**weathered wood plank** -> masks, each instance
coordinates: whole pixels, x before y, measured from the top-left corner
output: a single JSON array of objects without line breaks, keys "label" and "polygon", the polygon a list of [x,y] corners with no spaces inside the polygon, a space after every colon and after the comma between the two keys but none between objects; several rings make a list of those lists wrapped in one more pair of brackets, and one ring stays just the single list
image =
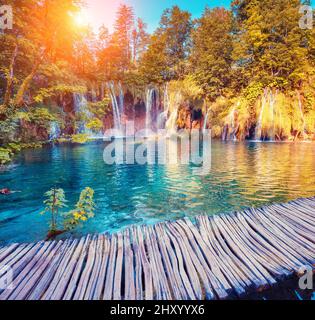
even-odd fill
[{"label": "weathered wood plank", "polygon": [[152,252],[152,259],[154,260],[156,271],[157,269],[158,281],[160,282],[160,286],[162,298],[164,300],[169,300],[173,299],[173,298],[169,284],[167,280],[167,276],[165,272],[166,269],[163,264],[162,259],[159,248],[158,249],[157,243],[157,239],[156,234],[152,226],[147,226],[149,227],[144,227],[144,232],[146,236],[147,242],[149,245],[147,246],[147,250]]},{"label": "weathered wood plank", "polygon": [[170,289],[172,290],[172,294],[176,301],[182,299],[186,300],[188,298],[182,281],[179,272],[178,267],[178,263],[175,254],[173,250],[170,246],[168,241],[164,237],[165,235],[160,228],[164,228],[159,225],[155,225],[155,229],[157,237],[157,243],[159,246],[162,258],[166,269],[167,275],[167,279],[169,283]]},{"label": "weathered wood plank", "polygon": [[117,239],[115,236],[111,236],[110,239],[110,252],[106,277],[105,284],[103,299],[104,300],[111,300],[113,299],[113,295],[114,281],[115,272],[117,245]]},{"label": "weathered wood plank", "polygon": [[149,301],[154,299],[153,278],[153,274],[152,267],[148,259],[148,257],[147,253],[145,249],[143,235],[141,231],[141,229],[138,225],[138,227],[135,227],[135,235],[134,240],[136,239],[139,249],[141,262],[142,266],[142,270],[144,274],[144,299]]},{"label": "weathered wood plank", "polygon": [[123,237],[121,233],[119,233],[115,235],[117,239],[117,255],[116,266],[115,270],[114,283],[113,296],[114,300],[121,300],[122,294],[121,289],[122,291],[122,282],[121,284],[122,279],[123,259]]},{"label": "weathered wood plank", "polygon": [[73,300],[83,300],[86,293],[88,296],[91,292],[85,292],[87,291],[89,282],[96,257],[96,253],[97,237],[95,234],[90,241],[85,265],[82,269],[79,281],[73,297]]},{"label": "weathered wood plank", "polygon": [[101,253],[101,264],[98,277],[96,279],[95,289],[92,298],[94,300],[101,300],[102,297],[105,284],[106,274],[108,263],[110,251],[110,242],[109,238],[105,235],[101,235],[99,240],[103,242],[103,249]]},{"label": "weathered wood plank", "polygon": [[183,257],[182,261],[186,267],[188,277],[192,286],[197,299],[200,300],[202,299],[203,295],[202,285],[201,285],[198,274],[202,277],[202,281],[206,284],[207,277],[198,259],[190,247],[189,243],[187,243],[185,238],[180,235],[174,227],[172,223],[167,223],[166,226],[169,232],[169,235],[175,247],[176,244],[179,248],[181,250],[176,252]]},{"label": "weathered wood plank", "polygon": [[[250,288],[253,284],[251,280],[252,278],[252,274],[247,268],[234,254],[227,246],[225,242],[218,231],[215,226],[211,226],[210,220],[206,216],[201,216],[196,218],[199,228],[201,234],[212,254],[211,261],[215,261],[216,263],[214,270],[218,270],[216,276],[220,279],[225,277],[231,284],[234,289],[237,293],[242,294],[242,288]],[[247,274],[251,274],[248,277]]]},{"label": "weathered wood plank", "polygon": [[55,293],[58,297],[63,294],[63,300],[72,300],[76,290],[86,259],[91,237],[88,235],[85,239],[81,250],[80,251],[79,256],[77,259],[77,261],[73,261],[72,270],[74,271],[67,270],[67,272],[71,277],[66,287],[66,289],[64,292],[64,287],[57,287],[57,292]]},{"label": "weathered wood plank", "polygon": [[86,285],[86,290],[83,299],[86,300],[92,300],[93,298],[95,289],[97,284],[101,266],[103,247],[103,238],[100,234],[94,238],[95,245],[94,243],[95,248],[94,263],[90,270],[89,271],[90,275],[88,283]]},{"label": "weathered wood plank", "polygon": [[44,264],[42,267],[44,270],[38,282],[34,288],[30,293],[27,298],[29,300],[40,300],[53,278],[55,273],[69,246],[70,245],[68,240],[62,243],[60,243],[60,247],[56,246],[53,250],[55,251],[55,255],[46,268]]},{"label": "weathered wood plank", "polygon": [[83,237],[79,243],[77,240],[70,240],[71,243],[59,265],[57,269],[51,282],[43,295],[41,299],[44,300],[52,299],[53,300],[60,300],[63,296],[65,290],[72,275],[73,270],[75,265],[77,261],[78,256],[82,249],[85,240]]},{"label": "weathered wood plank", "polygon": [[[211,287],[205,284],[206,288],[207,299],[214,299],[214,295],[212,289],[212,287],[219,297],[219,298],[223,299],[227,298],[232,289],[231,287],[224,277],[219,273],[215,271],[219,269],[214,269],[215,258],[207,247],[202,238],[199,232],[192,223],[189,219],[176,221],[179,226],[177,229],[183,236],[188,238],[194,252],[198,258],[200,262],[202,267],[206,273],[208,280],[207,280],[211,285]],[[236,288],[241,290],[239,292],[240,294],[244,293],[244,289]],[[186,232],[184,233],[181,232],[180,228]],[[221,279],[221,281],[218,280]]]},{"label": "weathered wood plank", "polygon": [[134,255],[133,251],[131,247],[130,238],[130,229],[126,229],[123,234],[124,254],[125,263],[124,264],[125,278],[125,282],[124,299],[129,301],[131,300],[135,300],[136,298],[135,271],[134,264]]},{"label": "weathered wood plank", "polygon": [[8,299],[11,300],[15,299],[27,283],[39,266],[44,258],[50,253],[52,248],[55,246],[55,242],[45,242],[42,246],[38,252],[36,252],[34,256],[32,256],[29,262],[13,281],[14,290],[6,289],[0,296],[0,300],[4,300]]}]

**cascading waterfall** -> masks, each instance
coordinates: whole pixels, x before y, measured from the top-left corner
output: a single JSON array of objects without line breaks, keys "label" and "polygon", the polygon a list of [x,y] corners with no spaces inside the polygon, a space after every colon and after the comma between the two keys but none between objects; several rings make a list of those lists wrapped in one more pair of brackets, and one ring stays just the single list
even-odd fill
[{"label": "cascading waterfall", "polygon": [[275,122],[274,120],[275,116],[274,111],[275,113],[275,97],[273,93],[271,91],[270,93],[270,99],[269,103],[270,109],[271,129],[270,136],[269,134],[270,141],[274,141],[275,139]]},{"label": "cascading waterfall", "polygon": [[306,126],[305,119],[303,111],[302,101],[300,93],[298,93],[298,102],[299,110],[301,117],[302,123],[303,121],[302,133],[305,134],[306,132]]},{"label": "cascading waterfall", "polygon": [[120,113],[121,119],[124,114],[124,92],[121,84],[119,81],[118,85],[119,97],[119,105]]},{"label": "cascading waterfall", "polygon": [[152,131],[152,112],[154,105],[155,102],[156,104],[157,97],[157,93],[155,88],[149,88],[147,89],[146,100],[146,131],[148,136],[151,131]]},{"label": "cascading waterfall", "polygon": [[165,87],[164,94],[163,105],[164,103],[164,111],[163,111],[158,115],[157,124],[157,128],[160,129],[165,129],[166,124],[168,116],[170,105],[168,87],[168,82]]},{"label": "cascading waterfall", "polygon": [[82,133],[90,135],[92,135],[91,131],[87,129],[86,124],[88,120],[92,118],[92,114],[91,113],[88,109],[88,103],[86,98],[84,94],[78,93],[74,93],[73,96],[75,112],[80,115],[80,120],[78,123],[78,130],[77,128],[78,133]]},{"label": "cascading waterfall", "polygon": [[117,99],[115,91],[115,87],[114,82],[109,82],[108,85],[109,93],[112,105],[113,111],[114,125],[114,129],[117,131],[121,132],[122,128],[121,121],[121,114],[119,105]]},{"label": "cascading waterfall", "polygon": [[175,97],[173,105],[171,106],[171,101],[170,104],[170,108],[172,107],[173,109],[171,112],[170,116],[166,123],[166,128],[169,134],[172,134],[177,132],[177,121],[179,108],[182,97],[180,92],[178,91],[175,95]]},{"label": "cascading waterfall", "polygon": [[238,138],[236,138],[235,129],[236,131],[235,124],[235,115],[236,109],[234,106],[229,116],[230,120],[230,139],[234,141]]},{"label": "cascading waterfall", "polygon": [[262,135],[263,117],[264,113],[266,104],[267,103],[267,99],[266,94],[267,96],[267,92],[266,90],[262,98],[262,104],[260,113],[258,121],[255,132],[255,140],[259,141],[260,140],[262,139]]},{"label": "cascading waterfall", "polygon": [[59,123],[56,121],[54,121],[50,123],[49,138],[49,140],[54,140],[59,138],[61,134],[61,131]]}]

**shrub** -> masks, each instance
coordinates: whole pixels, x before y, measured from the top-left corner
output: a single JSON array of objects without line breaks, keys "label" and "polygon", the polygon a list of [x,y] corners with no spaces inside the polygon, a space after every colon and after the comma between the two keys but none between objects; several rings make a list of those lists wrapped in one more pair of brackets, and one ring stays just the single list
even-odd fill
[{"label": "shrub", "polygon": [[71,137],[72,142],[75,143],[82,144],[86,143],[89,139],[89,136],[86,134],[76,134]]}]

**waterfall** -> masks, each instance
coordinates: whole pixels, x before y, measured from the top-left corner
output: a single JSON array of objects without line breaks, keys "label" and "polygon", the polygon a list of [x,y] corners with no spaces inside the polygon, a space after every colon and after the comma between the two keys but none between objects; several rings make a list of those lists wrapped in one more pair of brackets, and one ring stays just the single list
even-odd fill
[{"label": "waterfall", "polygon": [[229,116],[230,120],[230,128],[231,130],[230,135],[230,139],[234,141],[236,140],[235,129],[236,129],[235,126],[235,114],[236,110],[234,106],[232,110],[233,111],[231,111]]},{"label": "waterfall", "polygon": [[169,99],[168,86],[168,82],[165,86],[163,102],[164,110],[158,115],[157,124],[157,129],[165,129],[166,123],[167,122],[170,104]]},{"label": "waterfall", "polygon": [[262,135],[263,117],[264,113],[266,104],[267,103],[266,94],[266,90],[262,98],[262,104],[260,113],[258,121],[255,132],[255,140],[260,140],[262,139]]},{"label": "waterfall", "polygon": [[119,95],[119,106],[121,118],[124,114],[124,92],[121,84],[119,81],[118,85]]},{"label": "waterfall", "polygon": [[[114,129],[117,130],[121,132],[122,128],[121,121],[121,116],[120,107],[118,103],[115,91],[115,87],[114,82],[109,82],[108,85],[109,93],[112,105],[113,111],[114,125]],[[121,102],[120,100],[120,104],[121,106]],[[123,105],[123,102],[122,103]]]},{"label": "waterfall", "polygon": [[170,134],[178,132],[177,131],[177,125],[178,113],[180,104],[182,97],[180,92],[178,91],[175,95],[175,99],[173,106],[171,106],[171,101],[169,105],[169,106],[173,108],[173,110],[172,110],[169,118],[166,123],[166,128]]},{"label": "waterfall", "polygon": [[79,114],[80,118],[78,122],[78,127],[77,129],[78,133],[82,133],[92,135],[91,131],[86,128],[86,124],[88,120],[92,118],[92,114],[91,113],[88,109],[88,103],[86,98],[84,94],[78,93],[74,93],[73,96],[74,103],[74,107],[76,114]]},{"label": "waterfall", "polygon": [[271,91],[270,94],[270,99],[269,104],[270,108],[271,122],[271,127],[272,131],[270,133],[270,137],[269,135],[270,141],[275,141],[275,128],[274,115],[275,97]]},{"label": "waterfall", "polygon": [[59,138],[61,134],[61,131],[59,123],[56,121],[54,121],[50,123],[49,138],[49,140],[55,140]]},{"label": "waterfall", "polygon": [[300,93],[298,93],[298,102],[299,110],[301,117],[302,123],[303,121],[302,133],[305,134],[306,130],[306,126],[305,119],[304,115],[303,110],[302,102]]},{"label": "waterfall", "polygon": [[149,132],[153,129],[152,126],[152,112],[154,107],[154,103],[156,103],[156,92],[155,88],[149,88],[147,89],[146,100],[146,127],[147,135],[149,135]]}]

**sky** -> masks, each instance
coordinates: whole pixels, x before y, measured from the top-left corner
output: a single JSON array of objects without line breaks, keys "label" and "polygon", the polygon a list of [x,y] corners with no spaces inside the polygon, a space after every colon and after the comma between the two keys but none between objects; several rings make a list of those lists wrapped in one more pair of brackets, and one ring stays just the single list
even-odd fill
[{"label": "sky", "polygon": [[86,18],[96,32],[103,23],[111,31],[113,30],[113,26],[117,9],[122,2],[133,7],[136,16],[142,18],[148,25],[148,30],[150,33],[154,31],[158,25],[162,13],[164,9],[172,7],[173,5],[177,5],[182,9],[187,10],[192,13],[192,17],[195,18],[200,17],[206,5],[210,7],[224,6],[229,8],[231,0],[85,0],[86,4]]}]

